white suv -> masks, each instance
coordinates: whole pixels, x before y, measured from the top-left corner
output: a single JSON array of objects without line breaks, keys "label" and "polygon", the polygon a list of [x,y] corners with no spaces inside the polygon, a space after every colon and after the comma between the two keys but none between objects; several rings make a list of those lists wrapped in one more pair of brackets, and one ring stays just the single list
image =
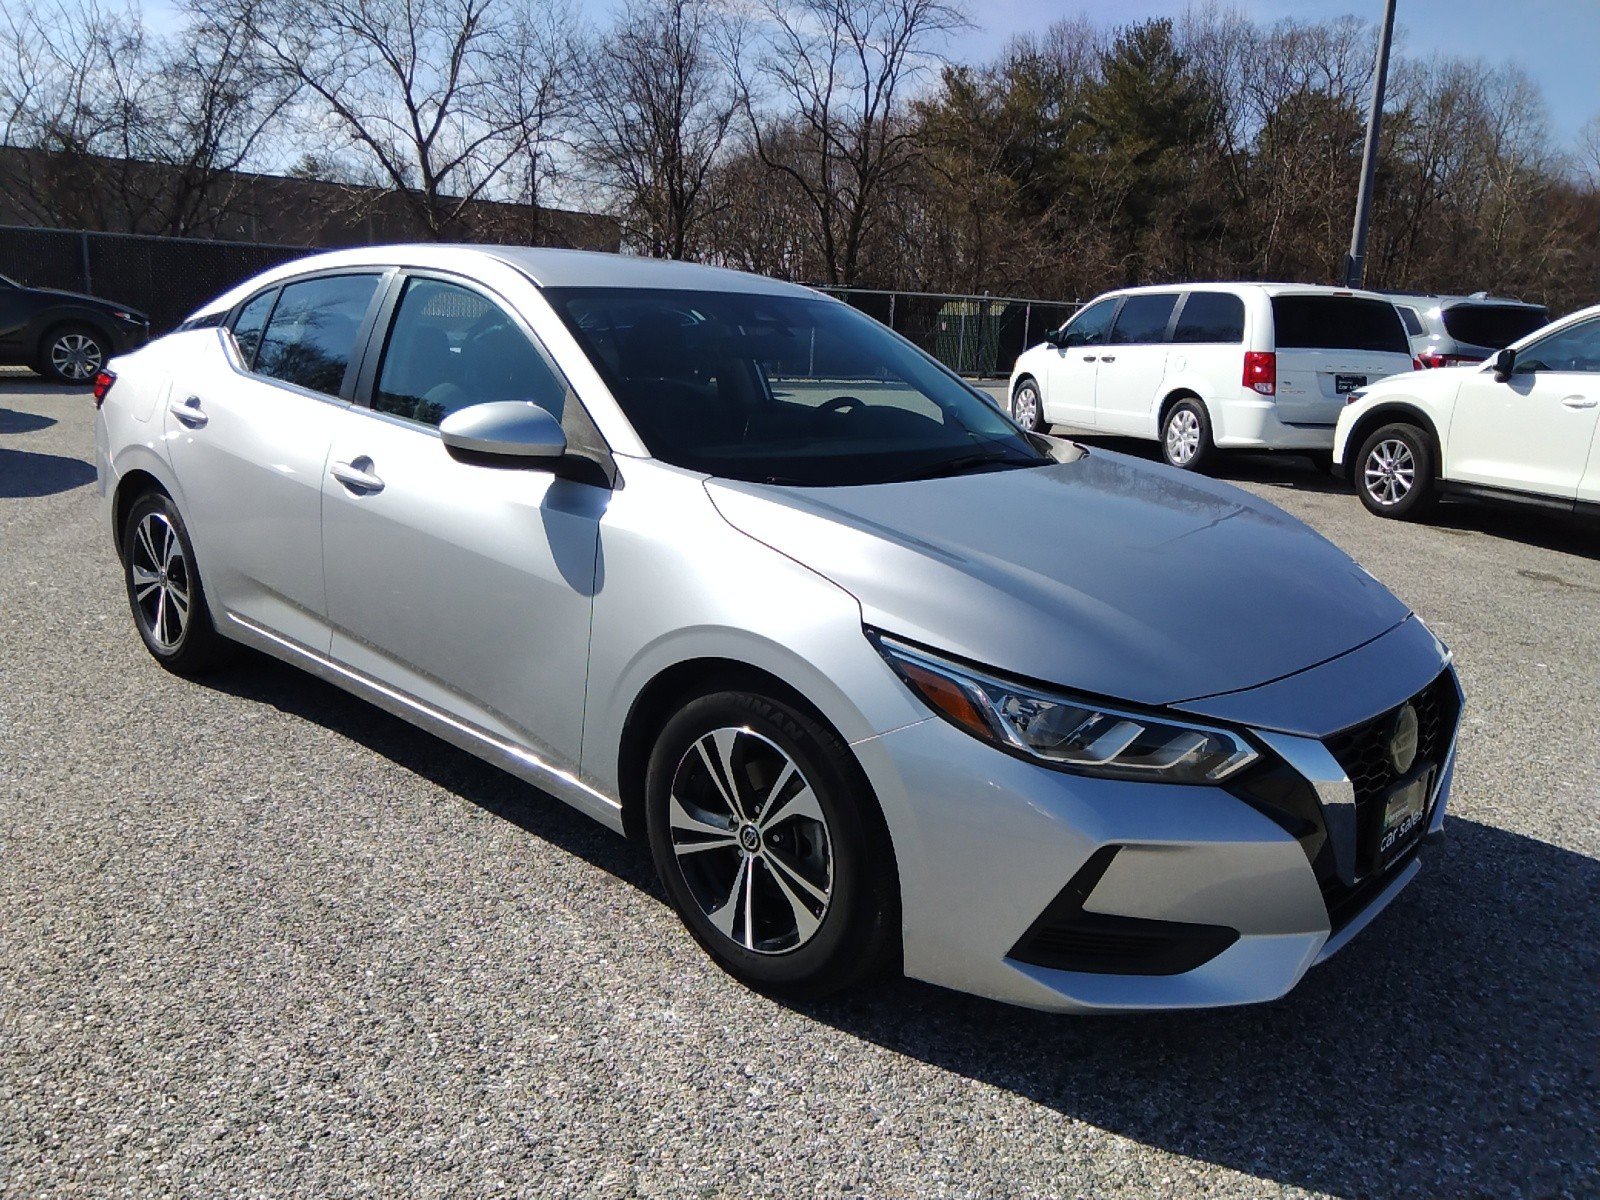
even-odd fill
[{"label": "white suv", "polygon": [[1361,501],[1376,515],[1409,519],[1423,515],[1444,492],[1524,501],[1565,510],[1600,507],[1600,305],[1580,311],[1519,340],[1482,365],[1441,368],[1389,380],[1355,393],[1337,421],[1334,458],[1346,465]]},{"label": "white suv", "polygon": [[1159,440],[1168,463],[1186,469],[1202,469],[1218,449],[1293,450],[1330,464],[1334,427],[1348,393],[1380,378],[1414,369],[1406,332],[1392,303],[1380,295],[1311,285],[1222,283],[1129,288],[1106,294],[1083,308],[1067,324],[1019,356],[1010,380],[1011,412],[1019,424],[1036,431],[1057,423],[1086,431]]}]

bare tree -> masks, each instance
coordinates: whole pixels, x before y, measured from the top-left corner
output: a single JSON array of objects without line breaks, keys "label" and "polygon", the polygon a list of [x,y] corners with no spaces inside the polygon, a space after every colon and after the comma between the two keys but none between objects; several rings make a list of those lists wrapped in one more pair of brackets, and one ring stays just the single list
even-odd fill
[{"label": "bare tree", "polygon": [[53,224],[176,235],[213,233],[239,202],[237,171],[263,150],[294,90],[269,79],[237,30],[209,26],[163,38],[151,35],[136,10],[112,11],[92,3],[83,8],[49,7],[19,10],[7,16],[0,86],[0,130],[7,145],[35,152],[27,170],[10,173],[3,184],[10,199],[34,219]]},{"label": "bare tree", "polygon": [[582,158],[614,192],[626,239],[651,257],[685,258],[707,213],[707,182],[739,106],[738,95],[715,45],[726,42],[728,19],[715,0],[630,0],[617,25],[606,34],[588,65],[590,83],[579,149]]},{"label": "bare tree", "polygon": [[572,61],[565,9],[515,7],[507,0],[220,0],[219,4],[191,0],[193,11],[217,24],[237,24],[277,73],[296,82],[324,117],[328,134],[363,153],[425,234],[439,239],[456,230],[475,200],[494,194],[515,170],[514,192],[537,191],[538,159],[555,135]]},{"label": "bare tree", "polygon": [[966,24],[962,10],[946,0],[760,0],[762,19],[757,46],[735,45],[731,56],[740,73],[741,99],[754,152],[767,169],[788,178],[802,195],[828,283],[856,283],[867,238],[883,210],[886,192],[909,174],[918,153],[915,126],[907,117],[908,90],[935,60],[935,45]]}]

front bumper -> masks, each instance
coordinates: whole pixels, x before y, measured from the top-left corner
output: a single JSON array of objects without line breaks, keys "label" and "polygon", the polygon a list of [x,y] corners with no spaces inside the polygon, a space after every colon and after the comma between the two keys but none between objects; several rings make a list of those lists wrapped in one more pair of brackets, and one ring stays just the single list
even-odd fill
[{"label": "front bumper", "polygon": [[[905,971],[915,978],[1020,1005],[1063,1012],[1124,1011],[1233,1005],[1276,999],[1368,923],[1417,874],[1420,842],[1387,867],[1348,884],[1338,876],[1329,836],[1318,842],[1279,810],[1220,788],[1134,783],[1057,772],[1002,754],[935,717],[855,745],[889,822],[900,870]],[[1425,828],[1436,832],[1442,824],[1451,782],[1458,703],[1436,774]],[[1335,808],[1338,782],[1352,786],[1335,764],[1339,780],[1304,781]],[[1453,671],[1441,660],[1416,690],[1445,671],[1449,688],[1456,689]],[[1063,969],[1063,961],[1095,969]]]}]

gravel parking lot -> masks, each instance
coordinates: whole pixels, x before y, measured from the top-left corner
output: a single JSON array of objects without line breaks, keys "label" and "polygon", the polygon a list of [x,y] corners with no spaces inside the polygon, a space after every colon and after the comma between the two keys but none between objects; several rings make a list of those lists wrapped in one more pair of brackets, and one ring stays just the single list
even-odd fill
[{"label": "gravel parking lot", "polygon": [[1066,1019],[1013,1010],[908,982],[884,983],[839,1002],[790,1008],[745,990],[714,969],[681,929],[652,882],[647,855],[522,784],[312,679],[258,657],[201,684],[164,675],[139,646],[95,499],[88,398],[15,375],[0,377],[0,1186],[4,1196],[680,1195],[699,1196],[1596,1195],[1600,1103],[1600,526],[1460,504],[1422,528],[1378,521],[1302,460],[1239,459],[1224,470],[1335,539],[1411,604],[1456,651],[1469,700],[1448,839],[1386,916],[1285,1000],[1257,1008],[1155,1018]]}]

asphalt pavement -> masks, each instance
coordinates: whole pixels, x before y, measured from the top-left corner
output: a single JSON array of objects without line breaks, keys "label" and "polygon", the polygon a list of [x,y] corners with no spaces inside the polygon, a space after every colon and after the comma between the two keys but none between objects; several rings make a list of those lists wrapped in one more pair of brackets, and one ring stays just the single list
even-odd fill
[{"label": "asphalt pavement", "polygon": [[1594,1196],[1600,1190],[1600,526],[1577,519],[1450,504],[1431,525],[1383,523],[1301,459],[1228,461],[1222,473],[1298,515],[1343,546],[1422,615],[1456,652],[1468,700],[1448,836],[1413,886],[1361,937],[1280,1002],[1246,1009],[1143,1018],[1071,1019],[1015,1010],[910,982],[885,982],[829,1004],[788,1007],[746,990],[712,967],[664,904],[645,853],[523,784],[313,679],[258,656],[201,683],[158,670],[136,638],[94,491],[88,397],[12,375],[0,379],[0,1187],[4,1197],[498,1196]]}]

